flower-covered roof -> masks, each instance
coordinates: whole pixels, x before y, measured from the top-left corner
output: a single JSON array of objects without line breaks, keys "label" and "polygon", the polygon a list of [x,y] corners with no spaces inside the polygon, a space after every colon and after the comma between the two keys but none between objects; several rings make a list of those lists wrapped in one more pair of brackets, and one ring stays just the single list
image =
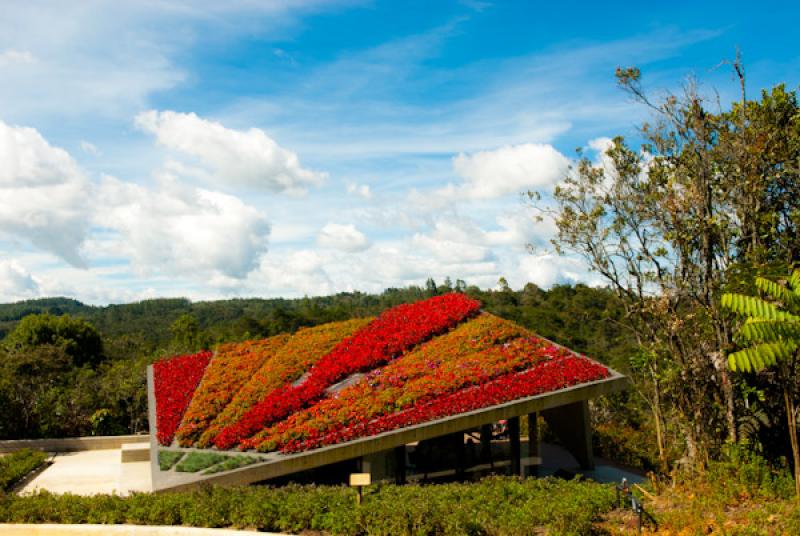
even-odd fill
[{"label": "flower-covered roof", "polygon": [[153,368],[158,443],[167,446],[252,450],[290,454],[332,445],[606,378],[612,373],[606,367],[537,336],[514,323],[480,311],[480,303],[461,294],[453,293],[389,309],[377,317],[336,322],[260,340],[219,346],[214,354],[207,352],[159,361]]}]

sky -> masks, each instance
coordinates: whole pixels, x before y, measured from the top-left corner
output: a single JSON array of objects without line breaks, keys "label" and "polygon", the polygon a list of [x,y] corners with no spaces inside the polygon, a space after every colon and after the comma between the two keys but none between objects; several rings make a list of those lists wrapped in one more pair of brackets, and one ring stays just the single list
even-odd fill
[{"label": "sky", "polygon": [[690,76],[724,103],[738,97],[727,61],[741,48],[751,96],[780,82],[795,90],[800,82],[800,51],[794,39],[800,4],[792,2],[738,2],[568,3],[462,1],[256,0],[0,1],[0,302],[61,295],[98,305],[179,296],[200,300],[236,297],[300,297],[354,291],[375,292],[448,277],[490,289],[504,276],[512,288],[576,283],[603,284],[577,257],[556,255],[550,243],[556,229],[551,221],[537,222],[521,192],[539,190],[546,204],[580,148],[597,159],[610,138],[619,134],[634,140],[648,113],[615,86],[615,67],[638,65],[646,88],[656,96],[679,91]]}]

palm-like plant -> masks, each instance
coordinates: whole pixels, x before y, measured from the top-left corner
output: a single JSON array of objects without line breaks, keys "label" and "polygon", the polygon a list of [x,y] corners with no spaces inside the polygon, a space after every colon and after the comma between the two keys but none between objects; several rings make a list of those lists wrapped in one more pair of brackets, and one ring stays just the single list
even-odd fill
[{"label": "palm-like plant", "polygon": [[794,380],[800,345],[800,269],[793,271],[785,281],[778,282],[758,276],[755,281],[756,287],[769,299],[739,294],[724,294],[721,301],[722,306],[744,317],[745,321],[736,334],[736,341],[743,348],[728,355],[729,366],[733,371],[758,372],[767,368],[777,368],[779,380],[782,386],[793,458],[796,493],[800,498],[800,451],[797,434],[797,412],[794,400]]}]

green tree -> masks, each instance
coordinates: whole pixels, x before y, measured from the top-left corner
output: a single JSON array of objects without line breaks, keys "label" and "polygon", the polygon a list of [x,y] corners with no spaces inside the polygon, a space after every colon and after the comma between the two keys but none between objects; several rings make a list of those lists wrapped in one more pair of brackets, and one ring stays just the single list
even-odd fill
[{"label": "green tree", "polygon": [[434,296],[438,294],[438,289],[437,285],[435,281],[432,277],[429,277],[426,281],[426,290],[429,296]]},{"label": "green tree", "polygon": [[67,315],[57,316],[45,313],[31,315],[24,317],[6,339],[6,344],[15,350],[23,351],[42,346],[55,346],[63,349],[66,355],[70,357],[74,365],[79,367],[85,365],[95,366],[104,360],[103,343],[101,336],[94,326],[85,320]]},{"label": "green tree", "polygon": [[776,368],[783,396],[793,460],[797,496],[800,498],[800,448],[797,435],[797,410],[795,401],[797,382],[797,369],[800,346],[800,270],[795,270],[783,281],[778,282],[762,277],[755,278],[755,285],[768,299],[729,292],[722,296],[722,305],[746,319],[736,334],[737,343],[745,347],[728,355],[729,366],[733,371],[759,372],[767,368]]},{"label": "green tree", "polygon": [[621,136],[614,139],[599,162],[579,152],[579,160],[554,193],[556,208],[550,212],[531,194],[532,201],[554,218],[558,231],[554,244],[558,252],[578,254],[612,286],[626,310],[626,323],[638,339],[641,353],[664,365],[659,371],[663,396],[647,397],[677,408],[688,457],[701,463],[726,440],[736,440],[736,391],[724,357],[733,337],[730,317],[720,306],[720,294],[734,281],[760,267],[793,258],[800,249],[800,166],[800,114],[795,93],[778,86],[762,93],[759,101],[743,99],[722,112],[711,112],[696,85],[690,82],[681,94],[652,101],[642,86],[640,71],[634,67],[616,71],[621,88],[653,112],[654,120],[641,126],[645,142],[640,149],[632,149]]},{"label": "green tree", "polygon": [[190,314],[183,314],[170,325],[170,331],[172,334],[172,345],[179,351],[192,351],[198,348],[201,343],[201,334],[199,322],[195,316]]}]

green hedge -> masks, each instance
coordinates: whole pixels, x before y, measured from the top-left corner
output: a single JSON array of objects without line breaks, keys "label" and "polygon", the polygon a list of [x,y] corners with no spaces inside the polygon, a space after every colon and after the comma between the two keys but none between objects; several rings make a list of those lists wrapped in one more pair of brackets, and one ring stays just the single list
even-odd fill
[{"label": "green hedge", "polygon": [[45,462],[48,456],[46,453],[27,449],[23,449],[4,456],[0,457],[0,490],[5,491],[10,491],[16,483]]},{"label": "green hedge", "polygon": [[364,504],[356,508],[354,489],[342,487],[304,486],[223,488],[209,487],[191,492],[156,494],[136,494],[125,498],[112,495],[88,497],[44,493],[23,497],[10,495],[0,498],[0,523],[117,523],[241,528],[297,533],[307,530],[346,535],[468,535],[472,534],[513,535],[541,534],[544,527],[551,534],[589,534],[595,517],[612,508],[614,499],[613,487],[588,482],[545,479],[488,478],[478,483],[433,485],[374,486],[365,492]]}]

